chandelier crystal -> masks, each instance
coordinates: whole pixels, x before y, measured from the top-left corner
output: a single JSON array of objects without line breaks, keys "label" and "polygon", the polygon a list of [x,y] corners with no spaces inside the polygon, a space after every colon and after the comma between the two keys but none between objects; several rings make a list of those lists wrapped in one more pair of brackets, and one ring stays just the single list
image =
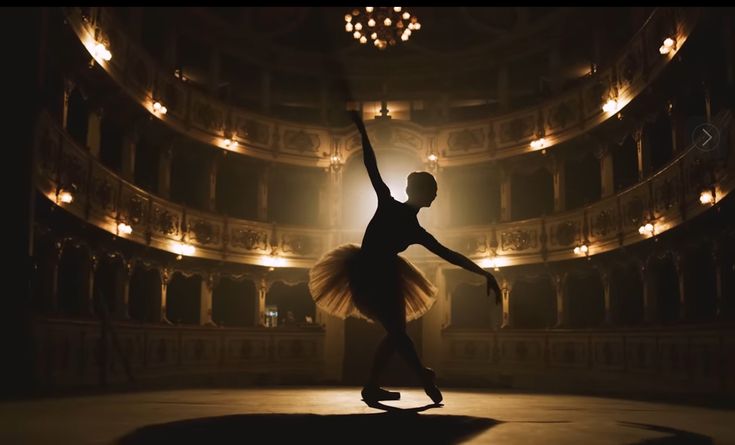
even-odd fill
[{"label": "chandelier crystal", "polygon": [[361,9],[356,8],[344,15],[345,23],[345,31],[352,34],[353,38],[365,45],[371,39],[375,47],[382,50],[395,45],[400,41],[408,41],[412,33],[421,29],[421,24],[416,16],[412,15],[408,10],[402,7],[366,7]]}]

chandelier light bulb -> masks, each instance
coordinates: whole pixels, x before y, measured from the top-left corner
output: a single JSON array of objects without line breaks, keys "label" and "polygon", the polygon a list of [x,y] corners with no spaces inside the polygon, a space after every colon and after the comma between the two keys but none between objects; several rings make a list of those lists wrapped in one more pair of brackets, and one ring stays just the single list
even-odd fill
[{"label": "chandelier light bulb", "polygon": [[156,101],[153,105],[153,109],[156,111],[158,111],[160,110],[162,106],[160,102]]},{"label": "chandelier light bulb", "polygon": [[670,38],[666,38],[663,43],[664,46],[669,48],[673,48],[675,42],[673,39],[669,37]]},{"label": "chandelier light bulb", "polygon": [[583,253],[587,253],[589,249],[587,245],[585,244],[584,244],[580,246],[580,251]]},{"label": "chandelier light bulb", "polygon": [[[365,7],[365,10],[355,10],[350,14],[345,15],[345,30],[362,44],[367,43],[369,37],[377,48],[384,49],[388,46],[394,46],[402,41],[408,41],[413,31],[418,30],[421,26],[416,17],[403,7]],[[359,17],[360,21],[353,20],[353,17]],[[360,14],[364,14],[364,19]],[[370,31],[366,32],[369,27]]]},{"label": "chandelier light bulb", "polygon": [[705,205],[714,203],[714,197],[712,192],[710,191],[703,191],[700,195],[699,199],[701,204]]}]

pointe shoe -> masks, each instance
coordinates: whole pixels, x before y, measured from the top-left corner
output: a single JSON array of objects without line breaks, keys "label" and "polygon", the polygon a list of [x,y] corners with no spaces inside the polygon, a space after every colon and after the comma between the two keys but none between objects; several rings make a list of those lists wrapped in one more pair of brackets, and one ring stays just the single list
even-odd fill
[{"label": "pointe shoe", "polygon": [[435,383],[436,374],[433,370],[429,368],[424,368],[424,389],[426,393],[432,400],[435,404],[439,404],[443,400],[443,396],[441,392]]},{"label": "pointe shoe", "polygon": [[400,392],[395,392],[386,390],[376,386],[367,386],[362,389],[361,395],[364,401],[368,402],[388,400],[400,400]]}]

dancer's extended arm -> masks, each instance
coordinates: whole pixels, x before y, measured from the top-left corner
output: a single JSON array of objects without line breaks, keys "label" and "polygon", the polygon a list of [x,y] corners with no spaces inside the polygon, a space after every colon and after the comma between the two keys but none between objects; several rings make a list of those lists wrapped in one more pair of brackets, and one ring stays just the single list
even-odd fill
[{"label": "dancer's extended arm", "polygon": [[381,177],[378,169],[376,157],[373,149],[371,145],[362,119],[357,111],[351,111],[350,114],[357,127],[361,134],[362,139],[363,155],[364,163],[373,187],[379,199],[390,197],[390,190],[384,182]]},{"label": "dancer's extended arm", "polygon": [[487,295],[491,290],[495,292],[496,296],[496,303],[501,302],[501,290],[494,276],[489,272],[484,270],[474,262],[465,256],[444,246],[432,235],[426,232],[421,243],[426,248],[440,257],[451,263],[470,271],[485,276],[487,281]]}]

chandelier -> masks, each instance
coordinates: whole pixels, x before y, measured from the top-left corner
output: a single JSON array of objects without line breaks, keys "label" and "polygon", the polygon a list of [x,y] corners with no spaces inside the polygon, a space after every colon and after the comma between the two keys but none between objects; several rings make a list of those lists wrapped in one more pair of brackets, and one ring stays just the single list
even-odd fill
[{"label": "chandelier", "polygon": [[407,41],[413,32],[422,28],[416,16],[412,15],[409,11],[401,7],[365,7],[364,10],[356,9],[345,15],[345,31],[352,34],[354,38],[362,44],[366,44],[369,37],[378,49],[385,50],[388,45],[395,46],[398,40]]}]

